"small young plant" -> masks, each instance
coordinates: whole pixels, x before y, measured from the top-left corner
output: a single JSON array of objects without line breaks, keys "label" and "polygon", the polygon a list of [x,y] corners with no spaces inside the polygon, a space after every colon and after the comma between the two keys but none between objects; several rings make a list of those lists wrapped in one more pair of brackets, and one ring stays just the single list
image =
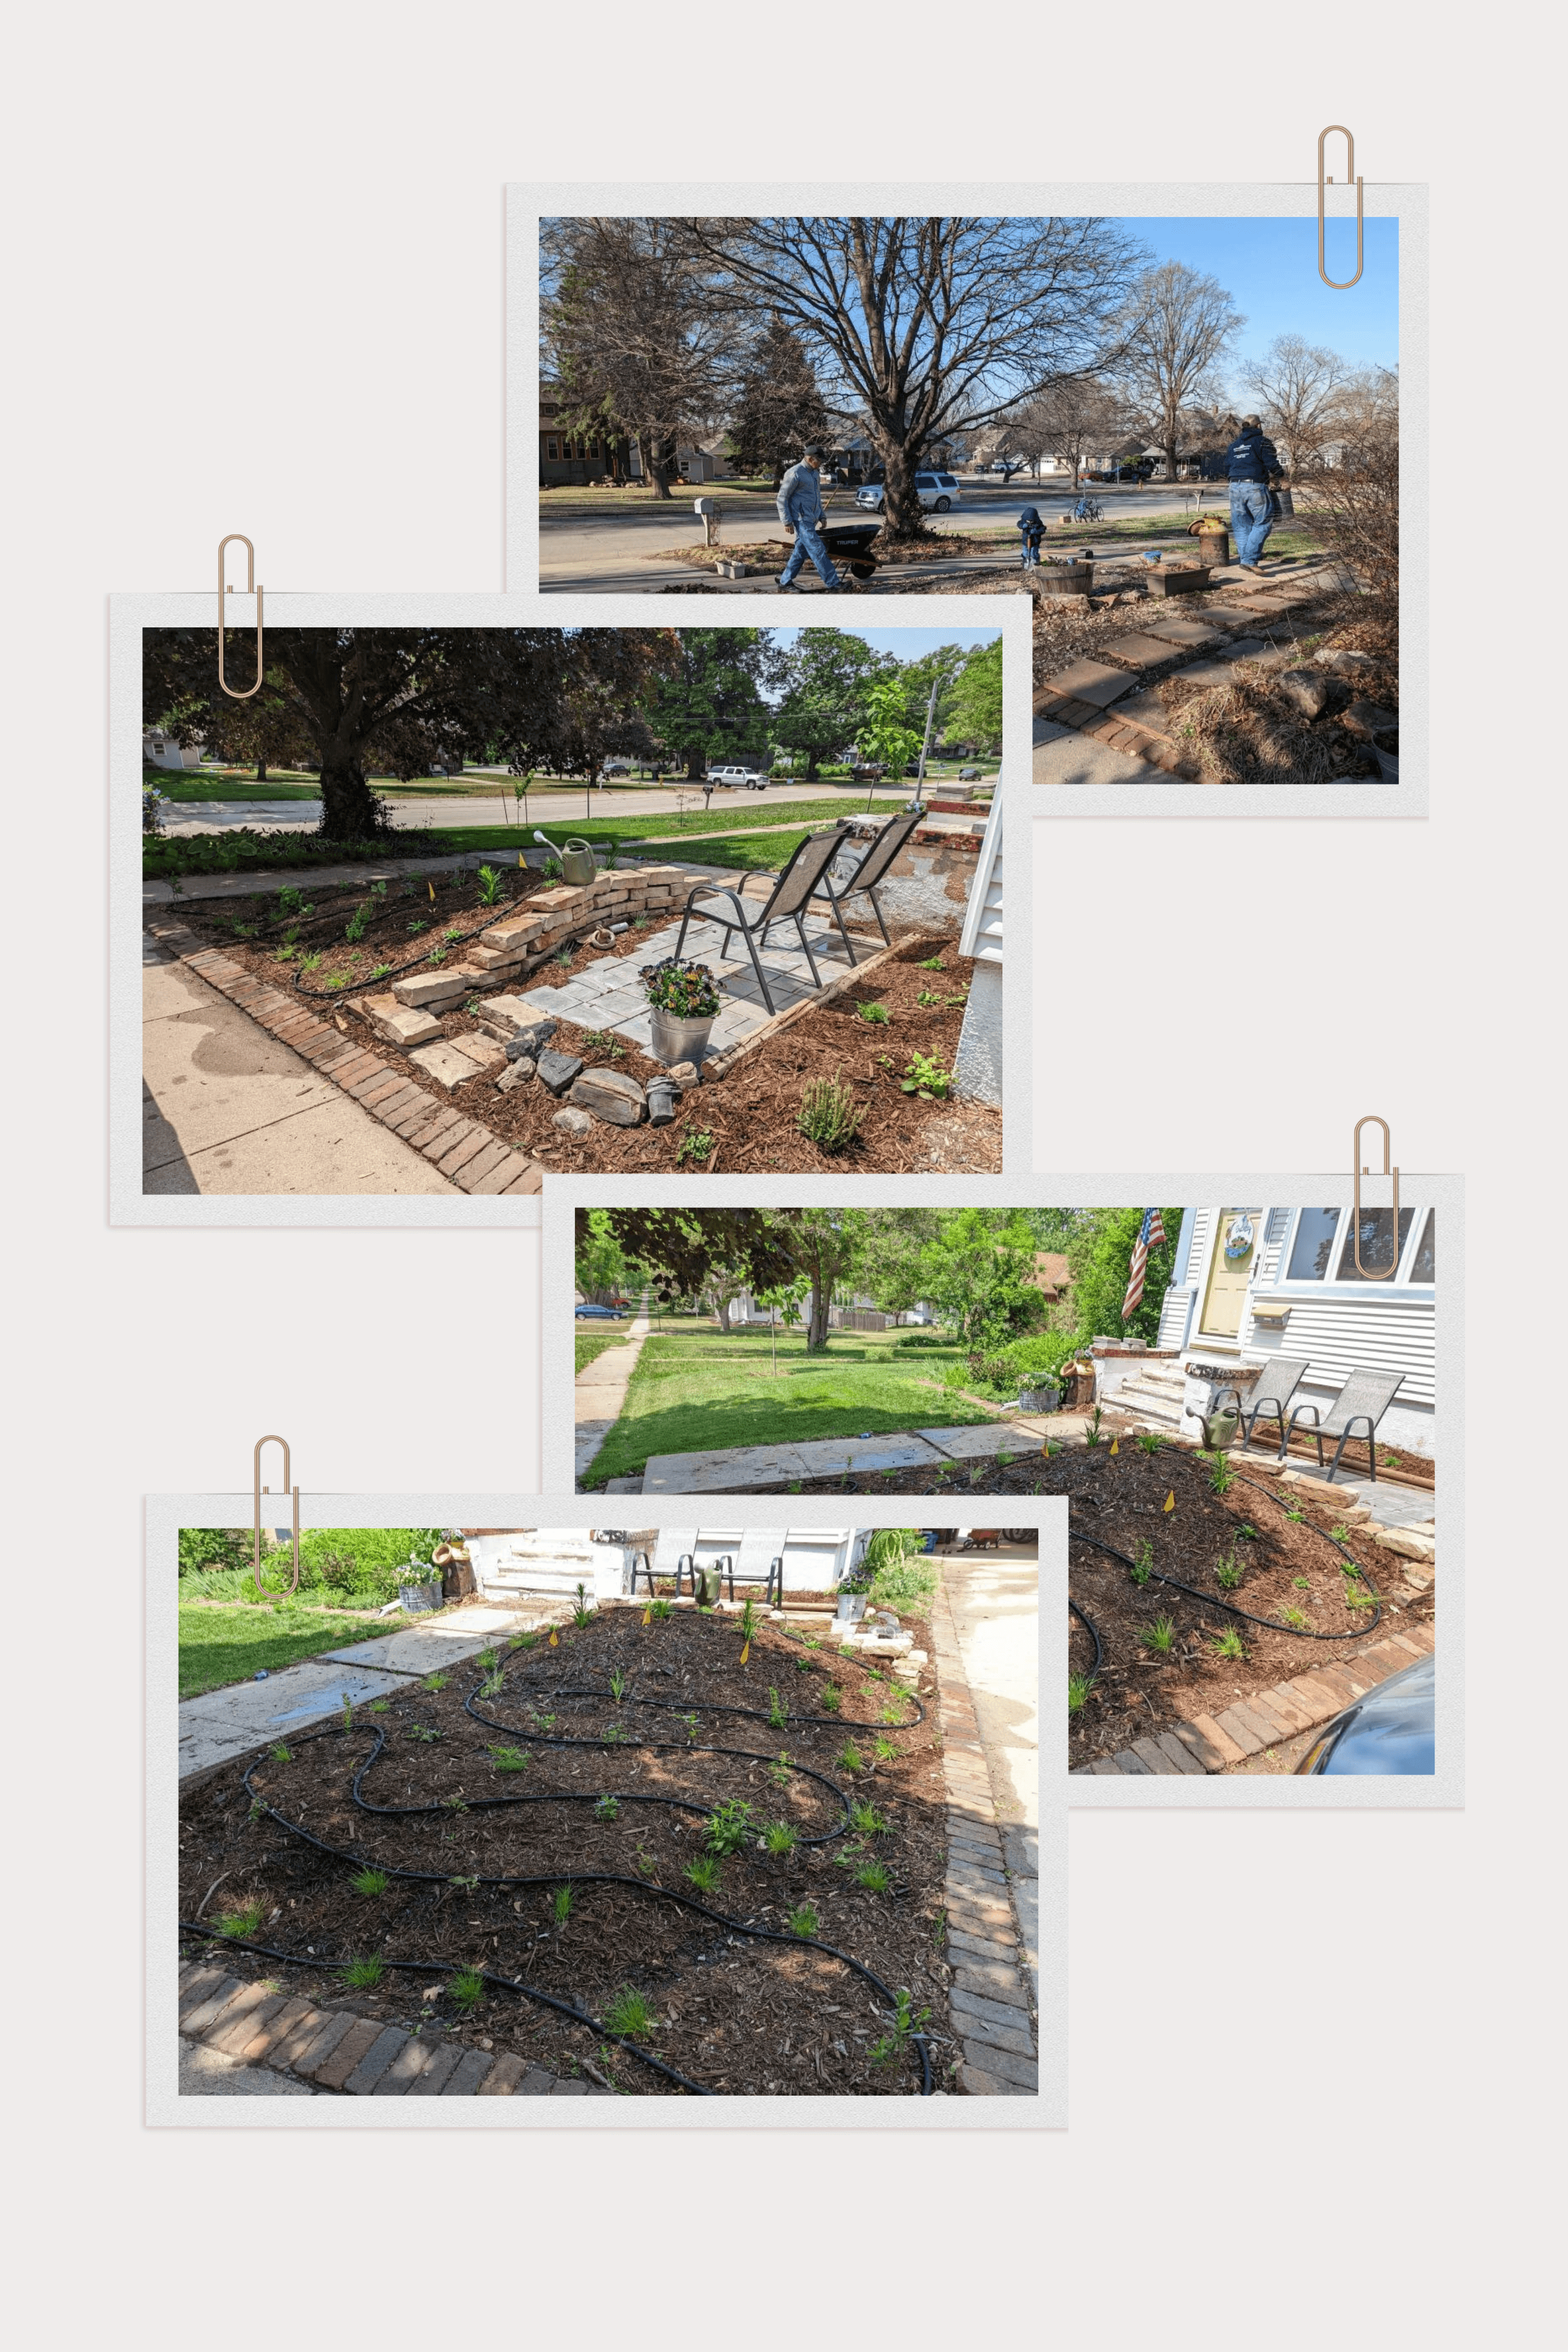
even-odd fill
[{"label": "small young plant", "polygon": [[1295,1630],[1301,1630],[1307,1627],[1309,1621],[1307,1616],[1299,1607],[1288,1606],[1281,1609],[1281,1613],[1282,1622]]},{"label": "small young plant", "polygon": [[1307,1591],[1311,1589],[1311,1580],[1307,1577],[1303,1576],[1292,1579],[1292,1585],[1294,1589]]},{"label": "small young plant", "polygon": [[847,1772],[857,1773],[863,1769],[864,1759],[859,1748],[852,1741],[847,1741],[838,1753],[836,1760],[840,1768]]},{"label": "small young plant", "polygon": [[862,1123],[860,1108],[850,1087],[840,1079],[818,1078],[806,1084],[795,1124],[800,1132],[822,1152],[830,1155],[844,1150],[858,1135]]},{"label": "small young plant", "polygon": [[351,1990],[371,1990],[380,1983],[385,1973],[385,1964],[379,1956],[372,1955],[361,1958],[352,1958],[340,1969],[345,1982]]},{"label": "small young plant", "polygon": [[525,1629],[510,1638],[507,1647],[510,1649],[528,1649],[537,1645],[538,1638],[538,1633],[531,1629]]},{"label": "small young plant", "polygon": [[710,1131],[687,1128],[682,1135],[675,1155],[677,1165],[691,1160],[705,1160],[712,1152],[714,1146],[714,1134]]},{"label": "small young plant", "polygon": [[852,1828],[860,1836],[879,1836],[888,1833],[888,1825],[885,1818],[878,1809],[864,1802],[852,1801],[849,1807],[849,1816]]},{"label": "small young plant", "polygon": [[792,1768],[787,1754],[781,1752],[778,1759],[766,1768],[768,1775],[780,1789],[789,1785],[792,1773]]},{"label": "small young plant", "polygon": [[492,1746],[490,1752],[495,1768],[500,1771],[516,1772],[527,1770],[531,1761],[530,1752],[512,1745]]},{"label": "small young plant", "polygon": [[346,926],[345,940],[351,943],[358,943],[363,937],[369,923],[371,908],[369,902],[364,902],[357,908]]},{"label": "small young plant", "polygon": [[573,1890],[570,1885],[563,1885],[555,1889],[551,1898],[551,1916],[554,1926],[559,1930],[563,1930],[569,1920],[572,1909]]},{"label": "small young plant", "polygon": [[762,1834],[761,1843],[764,1851],[772,1855],[782,1856],[792,1853],[799,1843],[799,1831],[792,1825],[783,1822],[768,1824]]},{"label": "small young plant", "polygon": [[853,1872],[854,1884],[865,1890],[877,1894],[886,1894],[891,1891],[893,1883],[892,1874],[886,1866],[878,1863],[867,1861],[860,1864]]},{"label": "small young plant", "polygon": [[1150,1454],[1158,1453],[1166,1443],[1166,1433],[1155,1431],[1139,1431],[1134,1433],[1134,1441],[1142,1450]]},{"label": "small young plant", "polygon": [[782,1703],[777,1687],[769,1687],[769,1704],[767,1720],[771,1728],[785,1728],[789,1719],[787,1711]]},{"label": "small young plant", "polygon": [[1163,1615],[1138,1630],[1138,1638],[1141,1643],[1156,1656],[1168,1656],[1174,1648],[1176,1634],[1175,1620],[1168,1615]]},{"label": "small young plant", "polygon": [[708,1822],[707,1843],[710,1853],[723,1857],[739,1851],[748,1833],[752,1819],[752,1809],[748,1803],[737,1800],[723,1800],[716,1806]]},{"label": "small young plant", "polygon": [[1208,1639],[1208,1647],[1217,1657],[1229,1661],[1244,1661],[1247,1654],[1241,1633],[1238,1628],[1228,1626],[1223,1632]]},{"label": "small young plant", "polygon": [[803,1939],[814,1939],[820,1932],[820,1916],[814,1906],[807,1901],[793,1907],[788,1915],[786,1924],[789,1933]]},{"label": "small young plant", "polygon": [[620,1808],[619,1800],[607,1792],[598,1799],[593,1809],[595,1817],[601,1821],[611,1822],[617,1818]]},{"label": "small young plant", "polygon": [[1068,1676],[1068,1709],[1070,1717],[1082,1711],[1086,1705],[1093,1686],[1094,1679],[1093,1675],[1075,1673]]},{"label": "small young plant", "polygon": [[1222,1591],[1231,1591],[1239,1588],[1242,1580],[1242,1571],[1234,1550],[1216,1561],[1215,1573],[1216,1581]]},{"label": "small young plant", "polygon": [[617,2037],[645,2038],[655,2029],[659,2021],[644,1994],[632,1986],[624,1986],[605,2007],[603,2022],[607,2031]]},{"label": "small young plant", "polygon": [[580,1631],[591,1623],[594,1612],[588,1601],[585,1586],[580,1582],[576,1588],[577,1598],[572,1613],[572,1624]]},{"label": "small young plant", "polygon": [[456,2007],[465,2014],[470,2014],[484,1998],[485,1983],[482,1974],[473,1967],[463,1967],[454,1974],[449,1988],[450,1997]]},{"label": "small young plant", "polygon": [[858,1014],[862,1021],[873,1025],[884,1025],[891,1023],[891,1015],[885,1004],[879,1002],[862,1002],[858,1006]]},{"label": "small young plant", "polygon": [[491,906],[498,903],[504,895],[502,873],[486,865],[477,870],[476,884],[478,901],[481,905]]},{"label": "small young plant", "polygon": [[668,1599],[656,1598],[649,1604],[648,1614],[653,1622],[665,1622],[674,1613],[673,1604]]},{"label": "small young plant", "polygon": [[491,1698],[500,1696],[504,1690],[505,1677],[500,1669],[497,1668],[484,1678],[478,1686],[476,1695],[483,1698]]},{"label": "small young plant", "polygon": [[1293,1507],[1286,1510],[1285,1517],[1292,1522],[1301,1522],[1304,1520],[1305,1514],[1300,1507]]},{"label": "small young plant", "polygon": [[917,969],[928,971],[939,971],[944,968],[942,956],[938,954],[929,959],[921,961],[917,965]]},{"label": "small young plant", "polygon": [[423,1726],[413,1726],[403,1735],[410,1740],[423,1744],[433,1744],[441,1740],[444,1736],[441,1731]]},{"label": "small young plant", "polygon": [[612,1058],[623,1057],[625,1050],[623,1044],[612,1033],[596,1030],[584,1033],[583,1045],[596,1054]]},{"label": "small young plant", "polygon": [[744,1603],[739,1622],[739,1630],[743,1646],[753,1637],[758,1622],[758,1616],[753,1600],[748,1596]]},{"label": "small young plant", "polygon": [[292,1751],[287,1743],[280,1741],[273,1745],[270,1751],[273,1760],[281,1763],[287,1763],[292,1760]]},{"label": "small young plant", "polygon": [[881,1715],[881,1720],[885,1725],[902,1727],[901,1708],[897,1697],[890,1697],[884,1702]]},{"label": "small young plant", "polygon": [[446,1673],[438,1670],[423,1679],[423,1686],[426,1691],[438,1692],[446,1688],[450,1679]]},{"label": "small young plant", "polygon": [[884,1733],[878,1733],[871,1744],[873,1756],[879,1761],[885,1762],[895,1760],[901,1752],[895,1742],[888,1738]]},{"label": "small young plant", "polygon": [[1351,1530],[1345,1523],[1342,1522],[1330,1530],[1331,1536],[1335,1541],[1343,1543],[1348,1539]]},{"label": "small young plant", "polygon": [[257,1901],[220,1915],[215,1924],[220,1935],[247,1939],[255,1935],[264,1917],[264,1906]]},{"label": "small young plant", "polygon": [[387,1874],[368,1866],[355,1874],[350,1881],[352,1888],[362,1896],[371,1897],[378,1895],[385,1892],[390,1883]]},{"label": "small young plant", "polygon": [[681,1718],[687,1731],[689,1739],[695,1743],[700,1730],[700,1721],[695,1712],[686,1712]]},{"label": "small young plant", "polygon": [[1237,1530],[1239,1539],[1258,1540],[1258,1530],[1249,1523],[1243,1523]]},{"label": "small young plant", "polygon": [[371,1703],[368,1711],[373,1713],[390,1712],[390,1702],[384,1699],[378,1699]]},{"label": "small young plant", "polygon": [[836,1683],[830,1681],[825,1683],[821,1693],[821,1703],[824,1709],[831,1714],[837,1714],[841,1710],[842,1694]]},{"label": "small young plant", "polygon": [[658,1865],[656,1858],[645,1846],[639,1846],[634,1856],[635,1866],[645,1876],[652,1878],[658,1874]]},{"label": "small young plant", "polygon": [[609,1688],[612,1697],[618,1705],[623,1700],[627,1685],[626,1677],[622,1670],[617,1665],[611,1673],[609,1678]]},{"label": "small young plant", "polygon": [[1136,1556],[1129,1570],[1130,1577],[1134,1585],[1141,1589],[1147,1586],[1153,1573],[1153,1543],[1145,1539],[1139,1544]]},{"label": "small young plant", "polygon": [[1236,1475],[1222,1452],[1216,1450],[1208,1457],[1210,1462],[1209,1483],[1211,1491],[1222,1496],[1235,1482]]},{"label": "small young plant", "polygon": [[951,1091],[952,1075],[939,1060],[915,1051],[906,1065],[901,1082],[902,1090],[921,1099],[946,1099]]},{"label": "small young plant", "polygon": [[686,1881],[701,1895],[710,1895],[717,1891],[722,1878],[722,1863],[717,1855],[706,1854],[697,1858],[688,1866],[684,1874]]},{"label": "small young plant", "polygon": [[910,2039],[923,2029],[930,2015],[929,2008],[915,2012],[912,1993],[906,1989],[901,1989],[894,1996],[895,2007],[891,2031],[870,2045],[867,2053],[868,2061],[873,2066],[880,2068],[897,2056],[906,2046]]},{"label": "small young plant", "polygon": [[1354,1590],[1347,1584],[1344,1594],[1346,1605],[1353,1610],[1364,1611],[1376,1606],[1375,1597],[1368,1591]]}]

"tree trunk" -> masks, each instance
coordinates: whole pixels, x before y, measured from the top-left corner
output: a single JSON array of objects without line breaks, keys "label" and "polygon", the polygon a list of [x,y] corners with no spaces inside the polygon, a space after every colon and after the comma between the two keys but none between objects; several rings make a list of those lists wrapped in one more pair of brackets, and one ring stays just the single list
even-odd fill
[{"label": "tree trunk", "polygon": [[818,1276],[813,1273],[809,1311],[807,1342],[807,1353],[826,1351],[829,1342],[828,1314],[831,1299],[831,1284],[823,1285]]},{"label": "tree trunk", "polygon": [[883,443],[882,453],[884,462],[883,536],[894,540],[904,540],[922,536],[925,526],[915,479],[918,466],[916,456],[906,446]]},{"label": "tree trunk", "polygon": [[643,452],[645,480],[656,499],[666,501],[671,499],[670,478],[675,469],[675,450],[666,439],[653,436],[640,436],[639,445]]},{"label": "tree trunk", "polygon": [[258,782],[267,781],[268,776],[267,763],[265,758],[257,760],[256,771],[256,779]]},{"label": "tree trunk", "polygon": [[355,841],[373,838],[378,833],[378,805],[365,778],[362,757],[359,749],[338,744],[324,746],[320,776],[322,807],[319,832],[326,838],[340,841]]},{"label": "tree trunk", "polygon": [[727,1335],[729,1331],[729,1313],[732,1298],[730,1294],[721,1292],[716,1297],[716,1312],[718,1330],[722,1334]]},{"label": "tree trunk", "polygon": [[689,747],[685,754],[686,762],[686,781],[701,782],[706,772],[706,755],[700,748]]}]

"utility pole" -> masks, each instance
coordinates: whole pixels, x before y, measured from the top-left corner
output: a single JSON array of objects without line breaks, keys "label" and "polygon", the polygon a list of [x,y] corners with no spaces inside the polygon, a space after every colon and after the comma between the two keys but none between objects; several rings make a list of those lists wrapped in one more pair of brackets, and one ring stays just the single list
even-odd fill
[{"label": "utility pole", "polygon": [[934,676],[928,704],[924,735],[917,770],[917,784],[925,782],[927,758],[933,728],[936,703],[941,682],[941,677],[938,671]]}]

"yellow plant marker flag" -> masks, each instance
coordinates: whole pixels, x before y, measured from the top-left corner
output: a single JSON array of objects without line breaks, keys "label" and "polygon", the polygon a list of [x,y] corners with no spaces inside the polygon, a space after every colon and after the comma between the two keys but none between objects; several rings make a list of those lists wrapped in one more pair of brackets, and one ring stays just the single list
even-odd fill
[{"label": "yellow plant marker flag", "polygon": [[745,1665],[747,1661],[749,1654],[749,1638],[743,1644],[739,1659],[740,1664]]},{"label": "yellow plant marker flag", "polygon": [[643,1627],[647,1627],[651,1622],[651,1606],[644,1611],[643,1621]]},{"label": "yellow plant marker flag", "polygon": [[549,1637],[549,1646],[559,1646],[559,1633],[552,1628]]},{"label": "yellow plant marker flag", "polygon": [[1113,1439],[1110,1448],[1110,1455],[1114,1456],[1119,1453],[1119,1439]]},{"label": "yellow plant marker flag", "polygon": [[434,901],[434,885],[433,882],[428,884],[429,895],[432,901]]},{"label": "yellow plant marker flag", "polygon": [[1174,1490],[1168,1492],[1163,1508],[1166,1513],[1171,1512],[1175,1507]]}]

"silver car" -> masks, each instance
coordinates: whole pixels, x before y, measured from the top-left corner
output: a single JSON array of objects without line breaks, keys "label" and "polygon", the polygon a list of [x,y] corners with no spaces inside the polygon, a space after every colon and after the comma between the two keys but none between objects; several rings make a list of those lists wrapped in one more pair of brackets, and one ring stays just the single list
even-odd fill
[{"label": "silver car", "polygon": [[1435,1772],[1435,1658],[1427,1656],[1374,1688],[1323,1727],[1296,1769],[1299,1774],[1429,1776]]},{"label": "silver car", "polygon": [[[920,472],[915,478],[915,484],[922,509],[942,513],[949,510],[959,491],[957,478],[949,473]],[[865,486],[857,494],[856,504],[868,511],[881,511],[884,499],[884,485],[878,483]]]}]

